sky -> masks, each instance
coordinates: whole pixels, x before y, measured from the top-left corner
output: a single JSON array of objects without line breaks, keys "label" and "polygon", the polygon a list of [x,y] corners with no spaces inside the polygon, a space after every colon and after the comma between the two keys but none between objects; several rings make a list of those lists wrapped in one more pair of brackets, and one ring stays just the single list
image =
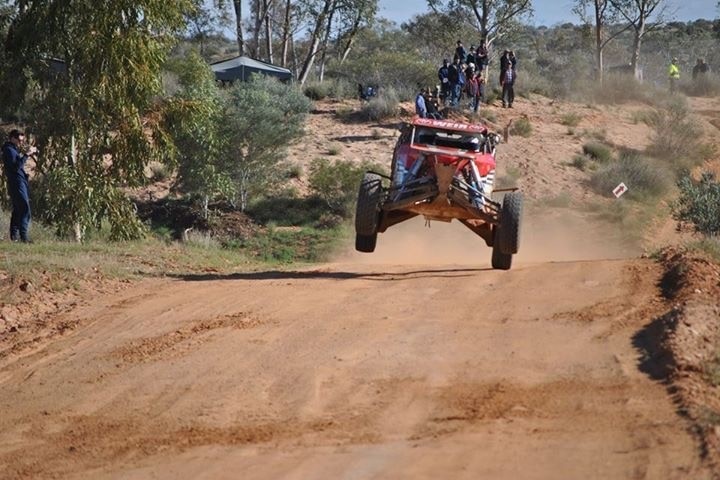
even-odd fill
[{"label": "sky", "polygon": [[[570,0],[533,0],[534,13],[533,22],[537,26],[542,25],[551,26],[557,23],[570,22],[578,23],[578,18],[571,13],[574,2]],[[673,19],[681,21],[695,20],[700,18],[713,19],[719,15],[716,8],[717,0],[668,0],[669,12],[674,12]],[[390,19],[399,24],[410,19],[413,15],[428,11],[426,0],[379,0],[380,8],[380,16]]]}]

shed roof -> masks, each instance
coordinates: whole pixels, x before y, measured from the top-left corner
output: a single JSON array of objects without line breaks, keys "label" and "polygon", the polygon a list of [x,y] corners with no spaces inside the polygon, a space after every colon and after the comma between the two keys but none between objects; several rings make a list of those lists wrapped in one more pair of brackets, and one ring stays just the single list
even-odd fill
[{"label": "shed roof", "polygon": [[211,64],[211,68],[215,74],[217,80],[227,81],[240,80],[244,81],[248,80],[253,73],[257,73],[276,77],[281,80],[290,80],[292,76],[291,70],[244,56],[236,57]]}]

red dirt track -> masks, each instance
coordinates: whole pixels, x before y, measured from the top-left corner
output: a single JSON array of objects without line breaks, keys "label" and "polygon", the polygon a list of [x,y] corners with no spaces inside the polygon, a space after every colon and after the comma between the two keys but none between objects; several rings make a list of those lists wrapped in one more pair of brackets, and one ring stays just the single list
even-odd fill
[{"label": "red dirt track", "polygon": [[2,478],[122,478],[365,479],[432,478],[555,479],[559,478],[666,479],[706,478],[700,469],[696,443],[661,382],[652,378],[652,365],[642,361],[645,337],[637,333],[666,307],[658,295],[659,268],[649,260],[601,260],[517,265],[511,272],[490,271],[485,265],[364,265],[348,261],[305,270],[147,280],[122,293],[98,299],[66,316],[78,322],[74,330],[0,363],[0,470]]}]

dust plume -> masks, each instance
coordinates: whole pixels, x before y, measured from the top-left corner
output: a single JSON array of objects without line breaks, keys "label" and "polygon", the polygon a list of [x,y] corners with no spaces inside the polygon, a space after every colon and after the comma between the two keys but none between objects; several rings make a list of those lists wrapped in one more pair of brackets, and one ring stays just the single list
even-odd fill
[{"label": "dust plume", "polygon": [[[629,258],[637,255],[642,251],[639,247],[627,244],[618,225],[594,222],[581,214],[568,209],[562,209],[539,214],[526,214],[522,224],[520,249],[513,264]],[[390,228],[387,232],[379,234],[376,251],[369,255],[348,250],[335,261],[348,261],[365,264],[457,264],[490,265],[491,250],[483,240],[457,221],[451,223],[431,222],[428,227],[423,217],[416,218]]]}]

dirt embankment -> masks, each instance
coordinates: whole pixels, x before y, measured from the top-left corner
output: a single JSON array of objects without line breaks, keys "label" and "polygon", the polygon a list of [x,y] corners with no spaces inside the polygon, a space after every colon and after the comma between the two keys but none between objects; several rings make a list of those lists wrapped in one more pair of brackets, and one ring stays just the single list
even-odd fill
[{"label": "dirt embankment", "polygon": [[676,250],[668,250],[662,256],[661,260],[666,270],[661,283],[663,293],[673,306],[670,310],[647,327],[645,331],[654,337],[656,346],[652,351],[650,360],[655,361],[658,367],[655,373],[668,379],[670,390],[681,412],[693,422],[693,429],[702,443],[702,454],[715,473],[720,476],[720,266],[701,257]]}]

